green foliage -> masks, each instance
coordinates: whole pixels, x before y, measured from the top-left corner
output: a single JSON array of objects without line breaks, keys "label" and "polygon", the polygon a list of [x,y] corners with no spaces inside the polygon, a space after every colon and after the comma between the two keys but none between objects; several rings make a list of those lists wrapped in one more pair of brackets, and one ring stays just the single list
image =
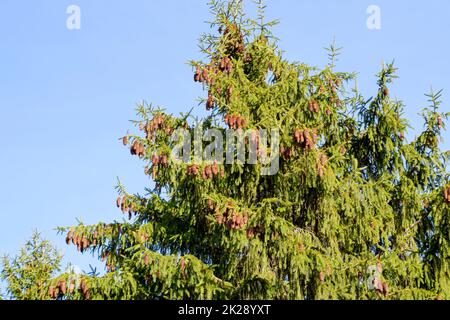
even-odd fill
[{"label": "green foliage", "polygon": [[60,271],[61,256],[49,241],[42,239],[39,233],[35,232],[31,238],[20,251],[19,255],[12,259],[5,255],[2,260],[2,267],[1,278],[7,282],[7,290],[9,298],[20,300],[43,300],[48,299],[48,286],[56,272]]},{"label": "green foliage", "polygon": [[[209,95],[202,101],[210,112],[208,117],[200,121],[204,129],[234,127],[253,129],[279,128],[281,135],[281,169],[276,176],[261,176],[259,165],[203,163],[177,164],[170,155],[174,146],[169,137],[178,128],[191,129],[188,116],[175,117],[143,103],[138,109],[137,134],[124,137],[123,143],[145,163],[145,173],[156,182],[145,196],[129,194],[119,182],[117,205],[129,220],[110,224],[81,225],[61,229],[67,236],[67,243],[76,245],[80,252],[97,254],[107,265],[106,276],[84,276],[74,283],[69,274],[63,274],[49,284],[51,296],[72,299],[421,299],[450,298],[449,237],[450,194],[448,167],[449,153],[441,152],[438,144],[450,113],[440,113],[441,92],[429,94],[431,106],[424,109],[425,130],[412,142],[406,140],[408,123],[403,117],[403,102],[391,98],[389,86],[396,77],[394,64],[383,65],[378,77],[378,91],[374,97],[365,99],[352,84],[356,75],[335,71],[339,49],[333,44],[328,50],[331,63],[322,70],[300,63],[292,63],[284,59],[270,30],[276,22],[264,22],[264,2],[258,1],[259,12],[257,20],[246,18],[241,1],[213,1],[209,3],[215,19],[210,25],[219,33],[202,35],[200,45],[206,61],[192,61],[196,82],[200,82]],[[13,287],[16,296],[23,291]]]}]

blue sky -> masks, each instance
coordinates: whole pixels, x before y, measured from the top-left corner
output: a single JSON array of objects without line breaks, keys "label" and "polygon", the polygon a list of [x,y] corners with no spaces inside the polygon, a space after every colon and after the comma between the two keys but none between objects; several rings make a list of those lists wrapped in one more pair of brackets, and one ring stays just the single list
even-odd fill
[{"label": "blue sky", "polygon": [[[134,119],[136,103],[144,99],[177,114],[197,105],[196,98],[202,94],[201,88],[192,81],[192,71],[186,61],[201,58],[197,45],[198,36],[210,27],[203,22],[210,18],[206,0],[144,0],[122,1],[96,0],[0,0],[0,135],[2,143],[0,162],[0,254],[15,253],[36,228],[66,255],[66,261],[72,261],[84,269],[96,260],[81,256],[72,248],[66,247],[62,236],[57,236],[54,227],[76,224],[76,218],[81,218],[86,224],[123,218],[114,205],[117,195],[114,189],[118,175],[131,193],[142,192],[150,182],[143,174],[143,163],[129,156],[129,152],[121,146],[118,139],[132,127],[128,120]],[[275,35],[281,39],[280,46],[290,60],[305,62],[320,67],[328,63],[324,48],[334,39],[343,49],[338,65],[339,71],[359,71],[359,89],[369,97],[376,91],[376,75],[382,62],[395,60],[400,75],[391,92],[406,103],[406,115],[414,129],[410,137],[423,128],[418,113],[427,103],[424,96],[431,88],[445,89],[443,109],[450,112],[450,84],[447,78],[450,73],[448,31],[450,27],[450,2],[446,0],[415,1],[361,0],[328,1],[268,0],[268,19],[281,19],[281,24],[274,28]],[[381,30],[373,31],[366,27],[367,7],[373,4],[381,8]],[[73,4],[81,8],[81,30],[68,30],[66,8]],[[449,149],[450,134],[446,132],[445,148]],[[248,1],[250,13],[254,12],[253,5]],[[197,114],[202,114],[204,108],[198,108]]]}]

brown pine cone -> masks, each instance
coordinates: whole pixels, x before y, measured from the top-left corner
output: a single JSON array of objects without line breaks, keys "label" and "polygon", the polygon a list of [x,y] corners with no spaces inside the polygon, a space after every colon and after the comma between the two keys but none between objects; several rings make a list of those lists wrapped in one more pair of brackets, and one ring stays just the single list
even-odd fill
[{"label": "brown pine cone", "polygon": [[152,163],[155,167],[156,166],[159,164],[160,160],[161,159],[157,156],[159,155],[154,154],[152,157]]},{"label": "brown pine cone", "polygon": [[210,210],[214,210],[215,208],[214,202],[210,199],[208,199],[208,207]]},{"label": "brown pine cone", "polygon": [[75,290],[75,283],[76,282],[72,281],[69,286],[69,294],[73,294],[73,293]]},{"label": "brown pine cone", "polygon": [[52,286],[49,287],[49,291],[48,293],[51,299],[55,299],[56,297],[56,291],[54,287]]},{"label": "brown pine cone", "polygon": [[389,287],[387,283],[385,282],[383,282],[382,285],[382,292],[385,298],[386,297],[389,295]]},{"label": "brown pine cone", "polygon": [[325,172],[323,167],[319,167],[318,172],[320,178],[322,178],[324,176]]},{"label": "brown pine cone", "polygon": [[294,137],[296,142],[299,143],[300,143],[300,138],[302,134],[301,135],[301,130],[297,129],[296,129],[294,133]]},{"label": "brown pine cone", "polygon": [[216,215],[216,220],[218,224],[223,224],[224,220],[224,216],[220,214]]},{"label": "brown pine cone", "polygon": [[315,113],[319,112],[319,103],[316,101],[314,101],[313,104],[313,108],[314,112],[317,112]]},{"label": "brown pine cone", "polygon": [[328,158],[325,154],[321,154],[320,158],[320,162],[322,166],[326,166],[328,162]]},{"label": "brown pine cone", "polygon": [[158,169],[155,165],[152,169],[152,176],[153,180],[156,180],[157,178]]},{"label": "brown pine cone", "polygon": [[230,128],[234,129],[236,124],[236,118],[235,116],[231,116],[230,118],[229,116],[229,124]]},{"label": "brown pine cone", "polygon": [[162,165],[166,167],[167,166],[169,161],[168,160],[168,156],[164,154],[164,155],[161,156],[160,163],[162,163]]},{"label": "brown pine cone", "polygon": [[227,113],[224,118],[224,121],[228,126],[230,122],[229,123],[230,119],[230,117]]},{"label": "brown pine cone", "polygon": [[214,176],[217,176],[219,173],[219,168],[217,162],[218,161],[214,161],[214,163],[212,167],[212,172]]},{"label": "brown pine cone", "polygon": [[67,285],[65,281],[60,281],[58,285],[59,286],[59,290],[63,296],[64,295],[65,295],[67,291]]},{"label": "brown pine cone", "polygon": [[186,266],[186,262],[184,258],[181,258],[180,265],[180,269],[183,274],[184,274]]},{"label": "brown pine cone", "polygon": [[85,279],[84,279],[81,281],[80,288],[82,291],[85,296],[88,291],[89,290],[88,285]]},{"label": "brown pine cone", "polygon": [[233,94],[234,90],[234,89],[231,85],[229,88],[228,86],[227,92],[227,96],[228,100],[230,100]]},{"label": "brown pine cone", "polygon": [[319,275],[320,279],[320,281],[323,283],[325,280],[326,275],[325,274],[322,270],[320,273],[320,277]]}]

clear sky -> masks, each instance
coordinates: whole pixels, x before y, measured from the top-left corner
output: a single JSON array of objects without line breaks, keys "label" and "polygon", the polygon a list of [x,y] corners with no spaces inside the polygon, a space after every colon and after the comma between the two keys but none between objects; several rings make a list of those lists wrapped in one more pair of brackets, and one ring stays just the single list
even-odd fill
[{"label": "clear sky", "polygon": [[[99,0],[0,0],[0,132],[1,142],[0,173],[0,254],[14,254],[36,228],[66,255],[66,262],[70,260],[85,269],[94,260],[82,257],[72,248],[66,247],[62,236],[57,236],[54,227],[75,225],[79,217],[84,223],[109,222],[123,217],[114,205],[117,195],[114,189],[118,175],[131,193],[142,192],[150,182],[143,174],[143,163],[132,157],[118,140],[131,126],[128,120],[135,119],[135,104],[144,99],[177,114],[197,105],[196,98],[202,94],[200,86],[192,81],[193,73],[186,61],[200,58],[197,43],[198,36],[210,28],[203,22],[210,18],[206,0],[143,0],[121,1]],[[280,45],[289,59],[309,63],[320,67],[327,63],[325,48],[334,39],[343,49],[338,65],[339,71],[359,71],[359,86],[366,97],[375,94],[377,73],[382,61],[396,60],[400,77],[392,88],[393,95],[406,102],[406,114],[414,129],[408,137],[413,137],[423,126],[417,113],[427,104],[424,94],[431,88],[445,89],[443,109],[450,112],[450,65],[449,60],[450,0],[413,1],[409,0],[313,0],[268,0],[267,18],[282,20],[273,32],[281,39]],[[70,30],[66,27],[67,7],[73,4],[81,8],[81,30]],[[381,30],[369,30],[366,25],[368,5],[377,5],[381,10]],[[447,137],[444,147],[449,150],[450,133],[446,132]],[[255,7],[247,0],[250,14]],[[196,114],[203,114],[202,106]]]}]

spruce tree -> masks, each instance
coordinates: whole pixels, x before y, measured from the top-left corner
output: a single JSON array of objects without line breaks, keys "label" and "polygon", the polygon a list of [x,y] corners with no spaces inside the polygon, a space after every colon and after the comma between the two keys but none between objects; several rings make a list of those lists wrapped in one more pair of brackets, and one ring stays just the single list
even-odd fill
[{"label": "spruce tree", "polygon": [[[18,300],[41,300],[50,299],[48,292],[48,286],[55,274],[60,271],[60,265],[62,258],[61,254],[52,245],[48,240],[44,240],[38,232],[34,232],[31,238],[21,249],[19,255],[13,258],[6,256],[2,257],[0,279],[5,281],[8,298]],[[0,300],[2,299],[0,293]]]},{"label": "spruce tree", "polygon": [[[81,225],[61,229],[67,236],[67,244],[75,244],[81,253],[94,253],[105,262],[107,272],[104,276],[85,275],[74,290],[66,291],[70,275],[66,273],[48,283],[52,297],[72,299],[450,299],[449,229],[450,191],[448,168],[449,153],[440,151],[439,145],[449,113],[440,112],[441,92],[428,94],[430,105],[422,111],[426,129],[412,142],[406,140],[408,124],[403,116],[403,102],[391,98],[390,85],[396,77],[394,64],[384,64],[378,76],[378,91],[372,98],[364,98],[354,85],[355,74],[336,71],[335,62],[339,51],[334,45],[329,48],[330,64],[321,69],[285,60],[271,31],[274,22],[264,22],[264,3],[257,1],[260,10],[257,19],[250,19],[244,14],[242,1],[211,0],[210,5],[214,15],[213,28],[216,32],[202,36],[200,45],[205,61],[191,61],[195,81],[206,90],[202,105],[209,111],[207,117],[194,124],[188,113],[178,117],[144,103],[137,108],[136,134],[124,136],[122,143],[146,165],[144,171],[154,182],[145,195],[131,194],[119,183],[117,205],[127,218],[111,224]],[[194,159],[189,163],[178,163],[173,156],[173,133],[182,127],[193,133],[200,124],[203,129],[216,128],[225,134],[225,129],[278,129],[280,133],[280,170],[274,175],[261,175],[262,164],[202,162]]]}]

